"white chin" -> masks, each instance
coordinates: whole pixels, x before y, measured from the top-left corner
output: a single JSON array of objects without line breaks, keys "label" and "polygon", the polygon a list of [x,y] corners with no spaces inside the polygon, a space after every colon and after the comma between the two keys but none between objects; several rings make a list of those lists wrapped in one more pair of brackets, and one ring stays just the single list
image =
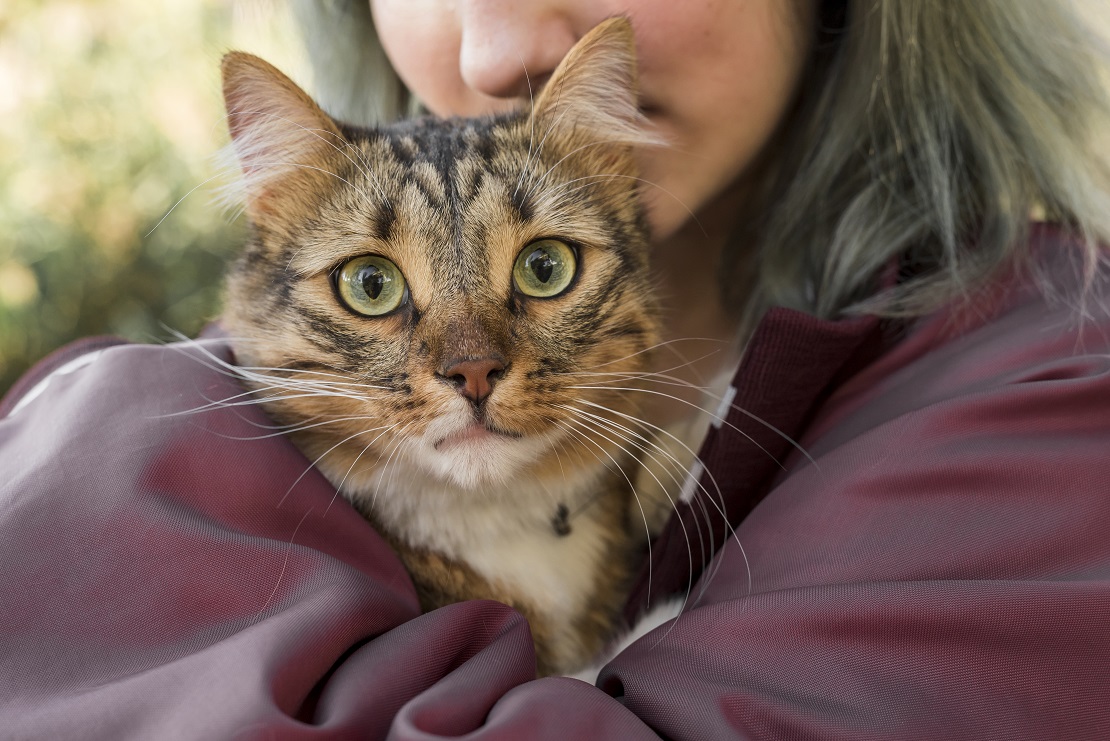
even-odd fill
[{"label": "white chin", "polygon": [[503,485],[534,463],[542,456],[550,453],[551,443],[543,438],[512,438],[499,436],[476,440],[467,440],[437,447],[430,444],[425,454],[416,457],[429,472],[438,477],[463,488],[476,489]]}]

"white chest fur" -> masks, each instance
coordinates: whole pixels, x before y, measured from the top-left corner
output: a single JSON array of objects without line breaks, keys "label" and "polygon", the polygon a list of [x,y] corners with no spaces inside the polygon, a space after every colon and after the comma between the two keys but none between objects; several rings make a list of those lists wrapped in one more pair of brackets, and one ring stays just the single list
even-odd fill
[{"label": "white chest fur", "polygon": [[[369,476],[361,481],[346,481],[347,494],[363,501],[373,517],[412,546],[428,549],[465,563],[490,582],[501,583],[545,613],[555,617],[572,615],[581,610],[596,584],[598,566],[611,535],[592,517],[593,509],[586,507],[577,512],[572,492],[592,492],[598,485],[603,468],[579,471],[576,480],[560,482],[558,499],[544,483],[519,477],[506,485],[475,489],[459,487],[416,466],[401,465],[387,477]],[[570,532],[560,536],[553,525],[560,503],[572,512]]]}]

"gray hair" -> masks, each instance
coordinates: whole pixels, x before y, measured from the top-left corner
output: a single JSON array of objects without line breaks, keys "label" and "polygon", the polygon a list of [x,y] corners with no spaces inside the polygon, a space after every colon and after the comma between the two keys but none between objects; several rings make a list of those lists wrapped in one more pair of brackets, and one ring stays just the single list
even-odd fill
[{"label": "gray hair", "polygon": [[293,0],[291,8],[304,42],[313,73],[313,96],[330,115],[344,122],[365,126],[394,121],[409,112],[415,104],[412,97],[393,70],[378,39],[367,0]]},{"label": "gray hair", "polygon": [[[1085,269],[1089,277],[1103,254],[1097,243],[1110,243],[1110,168],[1095,139],[1109,131],[1110,107],[1104,76],[1110,57],[1091,20],[1096,0],[821,0],[814,50],[796,102],[757,163],[752,181],[760,185],[746,201],[722,269],[722,292],[749,325],[770,304],[786,305],[826,318],[857,313],[915,317],[970,293],[999,268],[1029,258],[1028,225],[1034,213],[1072,229],[1086,246]],[[330,113],[353,123],[370,124],[393,119],[413,111],[413,101],[389,65],[375,35],[367,1],[301,0],[295,6],[316,74],[316,94]],[[880,277],[895,264],[901,271],[897,286],[880,291]]]}]

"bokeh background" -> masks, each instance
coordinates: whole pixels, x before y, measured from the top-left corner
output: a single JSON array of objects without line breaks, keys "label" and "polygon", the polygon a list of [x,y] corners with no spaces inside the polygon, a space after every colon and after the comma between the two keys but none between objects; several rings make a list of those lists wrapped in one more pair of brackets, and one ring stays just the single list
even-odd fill
[{"label": "bokeh background", "polygon": [[74,338],[109,333],[143,342],[166,341],[176,331],[192,335],[218,313],[223,268],[245,236],[244,228],[214,203],[215,188],[227,182],[214,157],[227,140],[218,68],[221,54],[235,47],[259,53],[305,83],[304,54],[281,0],[0,0],[0,395],[34,361]]}]

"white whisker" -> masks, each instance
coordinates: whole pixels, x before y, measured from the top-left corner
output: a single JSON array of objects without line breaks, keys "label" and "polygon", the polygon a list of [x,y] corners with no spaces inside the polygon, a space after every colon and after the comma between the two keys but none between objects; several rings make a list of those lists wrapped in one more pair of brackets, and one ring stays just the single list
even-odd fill
[{"label": "white whisker", "polygon": [[[667,451],[658,445],[628,428],[596,415],[572,407],[564,406],[561,407],[577,415],[584,416],[592,420],[594,429],[601,425],[658,462],[676,484],[681,488],[681,483],[673,470],[657,458],[651,448],[654,448],[670,458],[678,471],[685,472],[685,468]],[[691,538],[685,524],[681,518],[677,519],[687,546],[689,575],[688,584],[693,578],[693,562]],[[667,488],[649,468],[645,466],[641,469],[651,476],[667,499],[672,511],[678,513],[676,503],[667,491]],[[699,524],[697,531],[701,553],[701,564],[707,563],[706,543]],[[715,550],[711,526],[709,532],[710,539],[707,553],[712,554]],[[709,524],[709,514],[704,503],[700,503],[705,520]],[[685,607],[689,594],[689,586],[682,605]],[[640,439],[645,445],[637,444],[636,438]],[[603,435],[610,442],[618,443]],[[650,583],[648,597],[650,602]],[[639,495],[633,490],[634,496]]]},{"label": "white whisker", "polygon": [[305,513],[295,527],[293,532],[287,545],[283,563],[273,589],[262,607],[258,611],[259,617],[267,609],[276,595],[287,569],[295,538],[301,527],[313,510],[315,506],[311,506]]},{"label": "white whisker", "polygon": [[[785,466],[768,451],[748,434],[715,413],[705,409],[694,403],[676,396],[653,390],[633,387],[620,387],[606,386],[607,390],[622,391],[634,391],[658,396],[674,400],[698,410],[706,413],[713,419],[721,424],[730,428],[741,435],[774,461],[781,469],[785,470]],[[769,424],[764,422],[754,415],[749,415],[753,419],[763,424],[769,429],[777,433],[808,456],[800,446],[787,436]],[[565,387],[571,389],[591,389],[596,387],[586,386],[578,386],[573,385]]]},{"label": "white whisker", "polygon": [[[648,550],[648,596],[650,601],[650,592],[652,577],[652,560],[651,555],[652,551],[650,526],[645,512],[637,494],[635,485],[628,474],[605,448],[591,438],[584,431],[578,433],[580,438],[592,444],[608,457],[628,484],[640,513],[644,527]],[[580,506],[568,515],[568,519],[575,517],[585,507],[593,502],[588,501]],[[570,419],[566,421],[584,427],[582,420]],[[573,433],[577,432],[569,427],[563,426],[563,428]],[[616,446],[623,450],[622,446]]]},{"label": "white whisker", "polygon": [[[751,593],[753,586],[753,578],[747,554],[728,518],[725,508],[725,501],[723,493],[712,472],[708,467],[703,465],[702,470],[704,474],[708,476],[717,494],[716,500],[698,480],[696,486],[705,494],[705,498],[715,506],[740,550],[747,571],[748,587],[748,593]],[[667,437],[672,440],[692,455],[695,461],[700,461],[696,453],[682,440],[664,428],[626,414],[586,400],[579,400],[584,404],[610,412],[637,424],[643,425]],[[712,577],[711,573],[703,581],[702,595]]]},{"label": "white whisker", "polygon": [[387,430],[398,425],[396,424],[390,427],[382,427],[370,428],[358,431],[339,441],[315,459],[311,463],[297,478],[290,486],[278,502],[275,508],[280,508],[288,496],[301,480],[311,471],[317,468],[320,461],[331,452],[355,438],[361,435],[380,430]]}]

